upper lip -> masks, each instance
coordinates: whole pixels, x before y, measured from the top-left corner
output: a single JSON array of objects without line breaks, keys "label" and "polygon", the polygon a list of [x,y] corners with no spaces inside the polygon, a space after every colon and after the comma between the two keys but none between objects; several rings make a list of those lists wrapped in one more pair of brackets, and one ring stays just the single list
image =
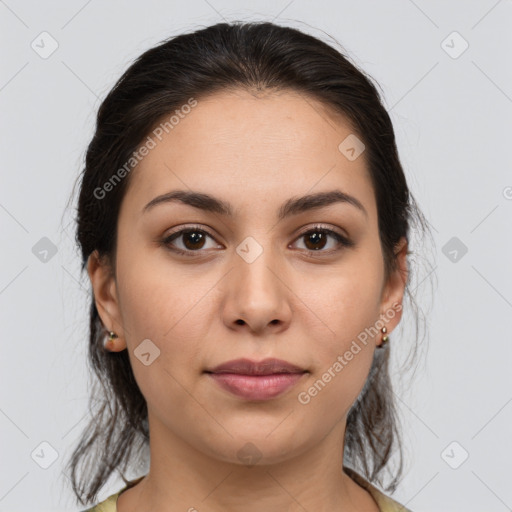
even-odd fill
[{"label": "upper lip", "polygon": [[272,358],[268,358],[258,362],[243,358],[223,363],[207,371],[207,373],[229,373],[247,375],[267,375],[283,373],[304,373],[306,370],[283,360]]}]

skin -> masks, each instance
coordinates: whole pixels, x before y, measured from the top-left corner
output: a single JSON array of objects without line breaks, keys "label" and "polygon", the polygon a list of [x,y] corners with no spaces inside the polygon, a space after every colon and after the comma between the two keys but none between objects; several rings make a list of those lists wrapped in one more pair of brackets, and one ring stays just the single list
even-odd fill
[{"label": "skin", "polygon": [[[353,131],[346,120],[329,112],[322,104],[291,91],[254,94],[234,89],[199,99],[198,104],[135,168],[119,213],[115,276],[107,262],[91,254],[88,269],[102,323],[120,336],[106,347],[112,351],[128,350],[135,377],[148,405],[151,463],[150,472],[139,484],[120,495],[117,506],[119,512],[224,511],[378,511],[371,495],[342,472],[346,416],[367,379],[374,351],[383,335],[371,336],[358,353],[306,406],[298,402],[298,393],[311,387],[364,330],[402,301],[407,275],[405,238],[397,248],[398,269],[386,279],[378,230],[376,200],[363,155],[350,162],[337,147]],[[309,371],[295,387],[269,401],[249,401],[238,398],[218,386],[203,370],[240,356],[259,361],[270,356],[283,359]],[[277,221],[278,208],[289,198],[338,189],[359,199],[368,214],[347,203],[337,203]],[[162,203],[142,214],[143,207],[157,196],[178,189],[206,192],[233,204],[233,219],[177,202]],[[332,237],[325,243],[309,244],[303,234],[318,223],[348,237],[355,246],[343,247]],[[197,224],[211,235],[202,244],[183,235],[167,246],[161,241],[170,233]],[[252,264],[242,259],[235,250],[247,236],[255,239],[264,251]],[[159,348],[161,354],[147,367],[133,353],[145,338]],[[254,444],[260,457],[256,465],[246,465],[236,454],[248,441]],[[173,246],[196,251],[191,258],[171,252]],[[390,334],[400,320],[400,311],[385,324]]]}]

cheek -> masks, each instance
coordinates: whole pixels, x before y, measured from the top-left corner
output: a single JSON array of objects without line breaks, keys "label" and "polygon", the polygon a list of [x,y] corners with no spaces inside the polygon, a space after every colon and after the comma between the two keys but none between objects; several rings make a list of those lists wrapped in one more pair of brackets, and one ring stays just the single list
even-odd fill
[{"label": "cheek", "polygon": [[[118,266],[119,294],[123,324],[132,367],[135,379],[149,406],[155,411],[167,411],[170,405],[184,411],[190,416],[197,416],[199,422],[201,410],[196,410],[187,391],[193,391],[195,374],[200,372],[199,366],[201,349],[200,340],[205,338],[204,326],[208,324],[203,314],[201,297],[203,299],[212,286],[203,279],[192,280],[195,284],[191,287],[191,278],[177,272],[170,276],[167,269],[152,265],[145,265],[143,260],[139,259],[136,264],[127,262]],[[149,354],[150,364],[146,365],[139,356],[145,352]],[[143,340],[150,340],[146,345],[142,345]]]},{"label": "cheek", "polygon": [[302,290],[301,297],[308,306],[319,315],[326,327],[325,331],[333,343],[327,343],[336,351],[342,350],[351,340],[356,338],[379,319],[380,311],[380,295],[382,280],[382,271],[377,264],[372,267],[366,262],[359,268],[355,265],[347,265],[339,269],[328,278],[323,280],[322,293],[318,293],[318,287],[308,286]]},{"label": "cheek", "polygon": [[195,279],[191,276],[192,266],[184,270],[168,262],[162,249],[156,248],[147,249],[142,241],[136,241],[130,246],[120,243],[119,254],[124,255],[119,259],[117,268],[119,293],[119,300],[124,324],[128,330],[127,338],[132,338],[133,343],[140,337],[158,340],[179,327],[181,322],[186,321],[187,313],[200,299],[206,292],[203,279]]},{"label": "cheek", "polygon": [[[204,340],[209,338],[209,331],[216,308],[212,304],[212,296],[218,276],[198,275],[198,270],[190,266],[177,267],[164,260],[147,258],[147,253],[138,255],[134,252],[118,265],[119,300],[121,307],[121,314],[127,343],[130,350],[130,358],[142,341],[148,339],[154,343],[160,352],[158,362],[175,375],[184,378],[201,364],[201,350],[204,346]],[[134,371],[139,364],[135,360]]]},{"label": "cheek", "polygon": [[382,276],[378,261],[372,266],[363,261],[360,271],[351,267],[351,272],[339,271],[328,280],[324,293],[319,294],[310,288],[309,296],[304,292],[305,302],[316,312],[327,328],[322,330],[324,335],[316,338],[313,352],[315,373],[302,388],[303,395],[298,397],[298,402],[306,407],[318,408],[318,414],[326,415],[333,421],[345,414],[359,394],[367,378],[371,366],[376,338],[380,333],[373,327],[379,318],[380,293]]},{"label": "cheek", "polygon": [[[310,352],[314,360],[314,371],[308,380],[298,391],[297,406],[303,414],[304,428],[321,433],[326,425],[336,424],[345,418],[350,408],[360,393],[368,377],[374,353],[375,341],[373,337],[377,333],[370,328],[375,323],[378,313],[373,296],[368,289],[355,287],[351,289],[347,286],[344,290],[330,295],[331,299],[324,310],[329,328],[334,332],[315,340],[315,350]],[[315,421],[321,417],[323,425]]]}]

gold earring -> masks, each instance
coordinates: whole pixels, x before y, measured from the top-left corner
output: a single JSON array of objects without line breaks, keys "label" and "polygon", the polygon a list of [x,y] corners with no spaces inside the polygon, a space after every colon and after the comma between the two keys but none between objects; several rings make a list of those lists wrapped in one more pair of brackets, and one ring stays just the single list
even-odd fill
[{"label": "gold earring", "polygon": [[383,348],[388,343],[389,339],[389,337],[385,334],[387,333],[387,329],[386,327],[382,327],[381,331],[383,334],[382,341],[378,348]]},{"label": "gold earring", "polygon": [[115,332],[111,331],[109,331],[108,334],[108,338],[105,344],[105,346],[112,344],[113,340],[118,338],[118,336]]}]

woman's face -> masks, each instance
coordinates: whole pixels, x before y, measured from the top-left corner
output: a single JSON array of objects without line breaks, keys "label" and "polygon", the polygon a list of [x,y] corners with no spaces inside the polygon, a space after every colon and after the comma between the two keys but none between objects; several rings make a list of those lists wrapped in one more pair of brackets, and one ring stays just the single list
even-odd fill
[{"label": "woman's face", "polygon": [[[331,431],[343,437],[347,413],[367,380],[375,347],[381,342],[380,326],[385,325],[390,333],[399,321],[405,274],[396,272],[385,282],[383,257],[378,232],[376,201],[364,157],[349,125],[340,118],[333,118],[319,102],[294,92],[272,93],[257,97],[243,91],[222,92],[202,99],[166,133],[150,134],[156,144],[135,168],[119,213],[115,279],[109,277],[108,268],[91,260],[89,269],[102,322],[119,335],[115,351],[127,347],[135,378],[147,402],[152,443],[189,445],[209,456],[239,464],[258,459],[260,464],[282,461],[318,445]],[[298,367],[302,373],[268,377],[209,374],[215,366],[240,358],[258,362],[268,358],[278,358]],[[202,198],[165,200],[165,195],[178,191],[208,195]],[[405,244],[398,257],[405,272]],[[332,194],[315,200],[308,196]]]}]

